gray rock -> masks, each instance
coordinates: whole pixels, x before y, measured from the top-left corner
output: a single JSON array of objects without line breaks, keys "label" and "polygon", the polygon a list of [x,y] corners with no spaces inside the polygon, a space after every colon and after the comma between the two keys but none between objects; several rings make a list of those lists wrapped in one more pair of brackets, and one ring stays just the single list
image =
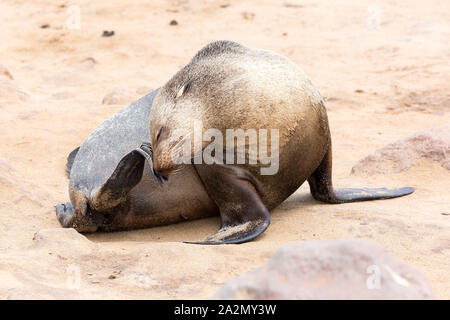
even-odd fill
[{"label": "gray rock", "polygon": [[312,241],[287,244],[281,247],[269,260],[266,264],[254,270],[230,280],[214,295],[212,299],[432,299],[433,295],[427,282],[419,271],[389,255],[381,246],[356,239],[344,239],[333,241]]},{"label": "gray rock", "polygon": [[377,174],[396,173],[404,171],[416,165],[420,159],[426,159],[440,163],[445,168],[450,170],[450,125],[448,124],[418,132],[409,137],[399,140],[380,149],[359,161],[352,169],[352,174]]}]

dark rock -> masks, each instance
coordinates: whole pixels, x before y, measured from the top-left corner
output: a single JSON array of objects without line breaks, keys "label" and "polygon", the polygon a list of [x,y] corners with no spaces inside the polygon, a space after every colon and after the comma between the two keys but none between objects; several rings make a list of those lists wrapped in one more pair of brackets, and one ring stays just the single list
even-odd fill
[{"label": "dark rock", "polygon": [[116,32],[112,30],[110,31],[104,30],[106,31],[103,31],[102,37],[110,37],[114,35],[115,33]]}]

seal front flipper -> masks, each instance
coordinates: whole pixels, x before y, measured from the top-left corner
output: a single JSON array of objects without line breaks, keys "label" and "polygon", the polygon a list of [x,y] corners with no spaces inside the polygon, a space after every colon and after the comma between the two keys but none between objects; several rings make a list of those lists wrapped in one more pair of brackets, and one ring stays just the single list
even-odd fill
[{"label": "seal front flipper", "polygon": [[163,180],[167,182],[168,178],[164,176],[161,176],[158,172],[154,170],[153,165],[153,150],[150,143],[146,142],[144,142],[140,147],[136,149],[140,154],[146,158],[150,166],[150,170],[153,174],[153,176],[155,179],[159,184],[161,187],[163,184]]},{"label": "seal front flipper", "polygon": [[325,155],[320,165],[309,178],[308,181],[312,195],[316,200],[328,203],[336,204],[340,203],[386,199],[394,198],[404,196],[413,193],[414,189],[410,187],[406,187],[397,189],[377,188],[345,188],[334,190],[332,183],[332,167],[331,144],[330,144],[329,149]]},{"label": "seal front flipper", "polygon": [[258,192],[259,188],[258,183],[251,174],[240,168],[221,165],[195,165],[196,170],[206,189],[206,191],[219,208],[221,219],[221,229],[214,235],[201,242],[184,242],[192,244],[236,244],[246,242],[254,239],[267,229],[270,223],[270,215],[268,210],[263,203]]},{"label": "seal front flipper", "polygon": [[115,170],[110,177],[99,189],[92,198],[91,206],[97,211],[105,211],[116,206],[126,199],[126,197],[130,190],[139,183],[142,177],[146,158],[142,154],[138,148],[125,155],[119,162]]}]

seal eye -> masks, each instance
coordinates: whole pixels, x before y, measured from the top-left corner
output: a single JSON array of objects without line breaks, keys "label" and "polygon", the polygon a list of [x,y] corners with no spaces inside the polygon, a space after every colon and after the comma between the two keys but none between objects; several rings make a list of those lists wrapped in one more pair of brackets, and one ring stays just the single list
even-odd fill
[{"label": "seal eye", "polygon": [[156,140],[158,141],[161,135],[163,127],[160,127],[160,128],[157,135]]},{"label": "seal eye", "polygon": [[179,90],[176,96],[176,99],[182,96],[188,88],[189,86],[189,84],[187,83],[183,85]]}]

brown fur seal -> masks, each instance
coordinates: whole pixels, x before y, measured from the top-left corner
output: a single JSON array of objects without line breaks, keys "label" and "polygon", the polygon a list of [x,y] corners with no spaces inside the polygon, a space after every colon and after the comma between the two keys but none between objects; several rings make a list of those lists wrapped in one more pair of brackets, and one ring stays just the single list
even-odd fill
[{"label": "brown fur seal", "polygon": [[[294,192],[307,179],[313,196],[317,200],[332,203],[392,198],[412,193],[413,188],[391,189],[333,189],[331,181],[331,142],[326,112],[321,96],[301,70],[286,58],[268,51],[250,49],[234,42],[220,41],[208,45],[198,52],[191,62],[160,89],[150,93],[114,115],[93,131],[79,149],[75,149],[68,157],[70,203],[61,204],[56,207],[56,215],[62,226],[74,228],[81,232],[110,231],[151,227],[220,214],[222,222],[220,232],[201,243],[213,244],[245,242],[255,238],[265,230],[271,221],[269,212]],[[181,139],[175,134],[180,128],[189,133],[197,121],[202,121],[204,129],[216,128],[225,137],[228,129],[241,130],[248,137],[231,149],[236,158],[244,153],[244,162],[236,164],[206,163],[196,163],[199,152],[203,157],[213,144],[205,141],[196,146],[195,140]],[[271,132],[266,148],[271,157],[262,157],[264,134],[257,137],[257,159],[250,139],[252,130]],[[172,155],[181,147],[192,146],[187,165],[174,163]],[[275,174],[262,174],[262,170],[275,168]],[[221,149],[216,148],[211,151],[215,160]],[[220,146],[228,151],[231,141]]]},{"label": "brown fur seal", "polygon": [[[184,157],[190,159],[207,193],[219,210],[222,222],[219,232],[201,244],[239,243],[251,240],[263,232],[270,223],[269,211],[277,206],[300,187],[304,181],[308,180],[313,198],[330,203],[338,203],[399,197],[413,192],[412,188],[389,190],[384,188],[374,189],[333,189],[331,177],[331,140],[326,111],[322,97],[305,74],[287,58],[269,51],[252,49],[231,41],[219,41],[207,45],[196,54],[193,59],[160,89],[153,102],[149,126],[151,144],[153,148],[152,160],[154,173],[161,178],[176,177],[180,171],[176,155],[185,149]],[[201,158],[210,141],[195,142],[195,123],[201,121],[204,130],[211,129],[225,137],[231,130],[245,132],[266,130],[279,132],[275,150],[272,141],[267,148],[278,154],[277,173],[263,175],[261,169],[267,166],[259,159],[252,163],[250,136],[244,143],[246,163],[202,163]],[[231,151],[237,157],[239,144],[234,145],[234,138],[220,145],[222,150]],[[177,132],[181,130],[187,133],[183,138]],[[178,173],[171,174],[176,168]]]}]

